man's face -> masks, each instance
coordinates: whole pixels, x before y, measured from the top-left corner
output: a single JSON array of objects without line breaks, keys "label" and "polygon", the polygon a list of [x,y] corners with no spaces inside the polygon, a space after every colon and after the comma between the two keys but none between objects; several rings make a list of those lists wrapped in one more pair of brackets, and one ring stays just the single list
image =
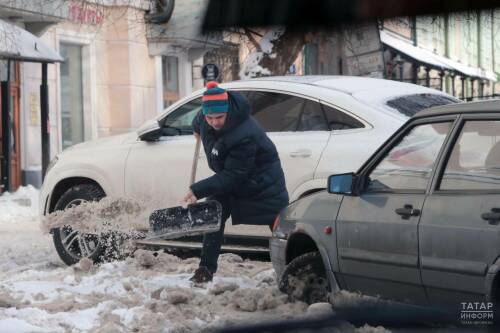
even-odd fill
[{"label": "man's face", "polygon": [[227,117],[227,113],[223,113],[217,114],[211,114],[205,115],[205,119],[207,122],[214,130],[219,131],[224,125]]}]

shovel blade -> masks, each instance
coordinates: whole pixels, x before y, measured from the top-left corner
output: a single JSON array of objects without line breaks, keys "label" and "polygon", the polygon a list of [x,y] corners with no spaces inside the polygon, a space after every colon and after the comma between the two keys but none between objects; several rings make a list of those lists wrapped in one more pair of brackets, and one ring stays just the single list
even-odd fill
[{"label": "shovel blade", "polygon": [[152,213],[149,218],[150,228],[150,236],[146,239],[170,239],[193,235],[197,235],[214,232],[218,231],[221,227],[222,207],[219,202],[212,200],[208,201],[192,204],[185,208],[181,206],[157,210]]}]

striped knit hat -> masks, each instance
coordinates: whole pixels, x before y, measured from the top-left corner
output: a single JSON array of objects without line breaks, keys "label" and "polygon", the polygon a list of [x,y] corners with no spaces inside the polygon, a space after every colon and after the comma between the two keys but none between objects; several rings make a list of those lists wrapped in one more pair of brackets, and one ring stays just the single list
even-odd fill
[{"label": "striped knit hat", "polygon": [[228,95],[226,91],[222,88],[218,87],[217,82],[213,81],[209,81],[206,86],[206,90],[203,95],[202,102],[202,109],[204,115],[215,113],[228,113]]}]

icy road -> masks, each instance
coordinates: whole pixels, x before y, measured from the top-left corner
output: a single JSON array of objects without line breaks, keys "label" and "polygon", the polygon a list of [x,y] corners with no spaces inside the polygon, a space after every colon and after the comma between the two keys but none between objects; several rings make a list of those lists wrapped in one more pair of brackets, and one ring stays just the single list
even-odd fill
[{"label": "icy road", "polygon": [[[96,267],[84,260],[72,267],[65,266],[56,255],[50,236],[42,232],[37,214],[38,191],[32,187],[25,187],[12,194],[6,193],[0,197],[0,332],[191,332],[210,331],[218,327],[244,322],[276,318],[280,319],[311,315],[313,309],[300,302],[289,302],[286,296],[277,290],[274,273],[270,263],[244,260],[235,254],[223,254],[219,261],[219,270],[213,282],[195,287],[188,279],[198,265],[198,257],[183,260],[168,254],[139,250],[131,257],[123,261],[109,263]],[[357,329],[346,323],[341,331],[374,332],[386,332],[386,329],[366,326]]]}]

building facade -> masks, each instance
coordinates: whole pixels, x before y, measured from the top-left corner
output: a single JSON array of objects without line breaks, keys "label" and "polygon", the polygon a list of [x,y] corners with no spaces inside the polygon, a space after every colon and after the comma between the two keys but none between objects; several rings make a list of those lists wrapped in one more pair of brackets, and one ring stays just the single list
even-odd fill
[{"label": "building facade", "polygon": [[[241,67],[255,49],[255,44],[238,31],[200,35],[200,26],[208,0],[185,0],[174,3],[168,0],[120,1],[107,2],[91,1],[42,1],[24,2],[36,7],[15,6],[16,1],[0,0],[0,19],[6,19],[41,37],[44,42],[62,55],[65,62],[49,67],[48,75],[49,91],[50,145],[51,157],[77,143],[111,135],[132,131],[176,101],[204,85],[201,70],[204,64],[213,63],[220,68],[219,82],[239,79]],[[325,74],[330,75],[358,75],[398,80],[430,86],[447,92],[465,100],[498,96],[500,89],[498,78],[500,71],[500,10],[427,17],[392,19],[307,35],[305,46],[288,70],[287,75]],[[11,90],[14,120],[13,178],[16,186],[23,184],[40,185],[42,180],[40,137],[41,130],[40,103],[41,64],[36,63],[10,62],[11,69],[7,72],[7,62],[0,60],[0,77],[11,73]],[[258,30],[254,37],[258,39],[265,36],[267,30]],[[47,4],[58,4],[54,8]]]},{"label": "building facade", "polygon": [[305,74],[331,74],[371,76],[403,81],[427,86],[444,91],[464,100],[499,97],[500,91],[500,9],[476,12],[456,13],[435,16],[394,18],[353,27],[348,27],[317,36],[312,42],[306,45],[303,51]]},{"label": "building facade", "polygon": [[[46,64],[52,60],[43,59],[43,50],[54,53],[57,59],[61,60],[57,53],[46,46],[43,40],[37,40],[36,35],[41,35],[51,27],[61,22],[65,19],[67,7],[56,2],[47,3],[41,0],[23,1],[0,0],[0,54],[0,80],[2,84],[2,93],[0,97],[0,103],[2,110],[0,117],[0,173],[0,192],[16,188],[30,177],[30,170],[26,163],[27,143],[31,135],[36,135],[32,140],[39,155],[37,159],[41,160],[41,143],[40,118],[42,62]],[[28,80],[25,67],[35,67],[39,78],[35,86]],[[36,97],[25,93],[29,90],[37,90]],[[38,125],[32,133],[32,124],[38,120]],[[56,65],[49,65],[48,68],[53,71]]]},{"label": "building facade", "polygon": [[[224,46],[221,35],[200,36],[199,27],[207,0],[185,0],[176,4],[173,15],[163,22],[157,22],[157,1],[117,1],[109,2],[77,0],[73,1],[34,1],[31,7],[16,6],[16,2],[8,0],[0,1],[0,17],[10,18],[18,17],[16,24],[38,35],[44,42],[62,55],[65,62],[49,67],[48,72],[50,123],[50,151],[52,159],[64,149],[81,142],[135,130],[147,120],[153,118],[171,104],[204,84],[201,74],[205,53]],[[11,62],[11,85],[16,108],[15,126],[12,155],[13,166],[12,170],[13,188],[23,184],[41,185],[42,177],[40,99],[41,65],[37,63]],[[222,54],[213,53],[208,55],[206,61],[212,61],[227,57],[225,50]],[[7,75],[6,63],[1,63],[0,74]],[[31,12],[38,12],[37,20],[31,18]],[[38,22],[41,17],[48,21],[44,24]],[[55,8],[49,8],[48,3],[54,4]]]}]

